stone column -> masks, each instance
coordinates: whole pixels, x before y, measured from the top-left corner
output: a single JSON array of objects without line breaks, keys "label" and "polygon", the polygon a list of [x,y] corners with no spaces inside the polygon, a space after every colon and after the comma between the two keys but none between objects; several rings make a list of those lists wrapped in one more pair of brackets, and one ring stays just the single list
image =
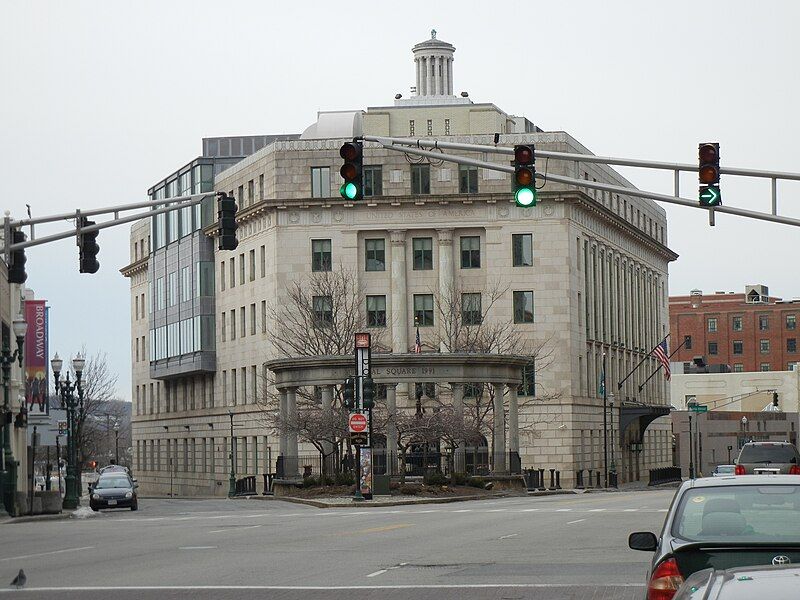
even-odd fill
[{"label": "stone column", "polygon": [[[437,229],[438,241],[439,263],[439,302],[450,303],[453,307],[458,300],[450,296],[455,293],[453,261],[453,228]],[[447,352],[447,347],[443,340],[440,344],[440,352]],[[452,316],[454,319],[457,315]]]},{"label": "stone column", "polygon": [[505,429],[505,421],[503,397],[504,387],[504,383],[495,382],[492,383],[494,390],[493,440],[493,470],[494,474],[508,474],[506,458]]},{"label": "stone column", "polygon": [[436,91],[437,95],[443,95],[443,57],[440,56],[435,59],[435,71]]},{"label": "stone column", "polygon": [[279,434],[279,449],[280,455],[285,457],[287,453],[288,441],[288,435],[285,428],[285,424],[287,420],[287,392],[286,388],[278,388],[279,398],[279,420],[282,426],[282,428]]},{"label": "stone column", "polygon": [[512,452],[519,452],[519,427],[518,420],[519,416],[518,409],[517,387],[513,385],[509,385],[508,393],[509,397],[509,450]]},{"label": "stone column", "polygon": [[449,77],[448,68],[449,60],[446,56],[442,58],[443,64],[442,69],[443,73],[442,94],[447,96],[449,93]]},{"label": "stone column", "polygon": [[[464,402],[463,398],[464,386],[460,383],[451,383],[452,393],[452,399],[455,416],[457,420],[456,426],[463,428],[464,418]],[[466,469],[465,458],[465,452],[466,442],[462,437],[459,441],[455,454],[454,469],[454,473],[465,473]]]},{"label": "stone column", "polygon": [[[332,423],[333,386],[329,385],[324,385],[321,390],[323,419],[325,423]],[[326,476],[331,476],[334,472],[335,461],[333,456],[334,446],[331,441],[324,441],[323,446],[325,453],[325,468]]]},{"label": "stone column", "polygon": [[453,59],[449,58],[447,62],[448,74],[448,94],[453,96],[453,78],[452,65]]},{"label": "stone column", "polygon": [[426,71],[426,94],[429,95],[434,94],[432,72],[433,68],[433,57],[426,57],[425,63]]},{"label": "stone column", "polygon": [[415,61],[416,83],[416,91],[417,95],[421,95],[421,87],[420,64],[420,59],[416,57]]},{"label": "stone column", "polygon": [[386,432],[386,467],[388,475],[394,475],[398,474],[398,437],[396,419],[397,415],[396,392],[396,384],[386,383],[386,387],[388,418]]},{"label": "stone column", "polygon": [[392,284],[391,291],[392,353],[406,353],[408,349],[408,318],[406,274],[406,230],[390,230],[391,248],[391,270]]},{"label": "stone column", "polygon": [[[298,478],[298,436],[296,430],[288,432],[287,439],[286,458],[284,459],[286,468],[286,477],[290,479]],[[287,421],[293,428],[297,420],[296,388],[290,387],[286,389]]]}]

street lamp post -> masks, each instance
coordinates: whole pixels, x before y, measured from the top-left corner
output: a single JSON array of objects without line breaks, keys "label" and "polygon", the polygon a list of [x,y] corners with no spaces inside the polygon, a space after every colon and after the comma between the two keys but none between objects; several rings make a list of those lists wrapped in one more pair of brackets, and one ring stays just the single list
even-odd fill
[{"label": "street lamp post", "polygon": [[[80,503],[80,478],[78,473],[77,456],[77,445],[78,415],[76,415],[76,408],[82,408],[83,398],[82,372],[86,361],[79,354],[73,359],[72,364],[75,375],[75,382],[70,381],[69,372],[62,376],[61,372],[64,361],[56,354],[51,361],[54,377],[56,393],[61,397],[62,406],[66,406],[68,427],[67,434],[67,462],[66,489],[63,505],[64,509],[76,509]],[[76,389],[78,393],[77,399],[75,395]]]},{"label": "street lamp post", "polygon": [[234,497],[236,492],[235,488],[236,484],[236,477],[234,465],[234,428],[233,419],[234,415],[233,411],[229,411],[230,425],[230,446],[229,450],[230,468],[229,486],[228,497]]},{"label": "street lamp post", "polygon": [[120,465],[119,458],[119,425],[115,422],[114,428],[115,438],[115,464]]},{"label": "street lamp post", "polygon": [[14,511],[17,480],[17,471],[18,463],[14,458],[11,442],[11,421],[10,390],[11,366],[17,360],[21,368],[23,364],[23,357],[24,341],[27,330],[27,324],[22,315],[18,315],[12,324],[18,347],[12,353],[8,342],[4,341],[0,356],[0,362],[2,366],[3,392],[4,396],[2,411],[3,426],[0,430],[2,437],[2,467],[0,471],[0,490],[2,494],[0,501],[0,516],[4,516]]}]

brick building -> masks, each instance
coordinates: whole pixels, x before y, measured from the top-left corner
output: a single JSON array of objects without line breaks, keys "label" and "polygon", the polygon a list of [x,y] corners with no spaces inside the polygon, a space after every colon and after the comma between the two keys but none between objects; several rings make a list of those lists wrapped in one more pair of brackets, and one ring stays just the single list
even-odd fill
[{"label": "brick building", "polygon": [[769,289],[763,285],[747,285],[744,293],[722,292],[706,295],[699,290],[693,290],[689,296],[674,296],[669,298],[671,349],[685,343],[670,360],[689,366],[695,356],[703,356],[708,364],[728,364],[734,372],[791,370],[800,360],[797,344],[798,335],[797,322],[800,315],[800,299],[786,301],[769,295]]}]

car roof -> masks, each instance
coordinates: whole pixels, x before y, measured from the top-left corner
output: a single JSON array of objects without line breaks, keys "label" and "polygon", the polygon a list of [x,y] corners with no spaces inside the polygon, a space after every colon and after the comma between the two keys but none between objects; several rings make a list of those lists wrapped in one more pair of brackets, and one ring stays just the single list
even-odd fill
[{"label": "car roof", "polygon": [[757,442],[748,442],[744,445],[765,445],[767,446],[772,445],[776,445],[795,446],[792,443],[784,441],[761,441]]},{"label": "car roof", "polygon": [[686,481],[681,487],[681,489],[713,487],[727,487],[761,485],[800,485],[800,478],[780,474],[770,475],[758,474],[756,475],[717,477],[704,477]]}]

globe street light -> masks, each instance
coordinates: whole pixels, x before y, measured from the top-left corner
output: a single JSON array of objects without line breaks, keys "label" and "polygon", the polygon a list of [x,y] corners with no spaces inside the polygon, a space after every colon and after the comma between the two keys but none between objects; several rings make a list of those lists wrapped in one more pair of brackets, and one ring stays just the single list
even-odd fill
[{"label": "globe street light", "polygon": [[[66,407],[68,424],[67,435],[67,461],[66,490],[62,508],[69,509],[76,509],[80,503],[80,478],[77,472],[77,435],[79,414],[76,415],[76,408],[83,409],[83,395],[82,372],[86,362],[79,354],[73,359],[72,364],[75,375],[75,382],[70,381],[70,373],[62,374],[63,360],[56,353],[50,364],[53,370],[56,394],[60,396],[62,407]],[[74,396],[76,390],[79,397]]]},{"label": "globe street light", "polygon": [[18,462],[14,458],[11,443],[11,422],[10,389],[11,367],[16,360],[22,368],[25,335],[27,331],[27,323],[20,313],[12,322],[12,328],[16,339],[17,347],[12,354],[8,340],[4,340],[0,356],[0,364],[2,368],[3,393],[4,397],[2,409],[3,426],[0,432],[2,436],[1,450],[2,458],[2,469],[0,469],[0,492],[2,496],[0,503],[0,516],[6,516],[14,511],[17,482],[17,474]]}]

